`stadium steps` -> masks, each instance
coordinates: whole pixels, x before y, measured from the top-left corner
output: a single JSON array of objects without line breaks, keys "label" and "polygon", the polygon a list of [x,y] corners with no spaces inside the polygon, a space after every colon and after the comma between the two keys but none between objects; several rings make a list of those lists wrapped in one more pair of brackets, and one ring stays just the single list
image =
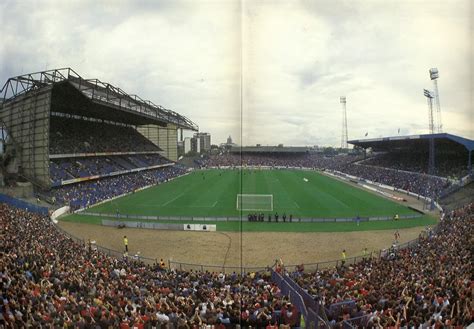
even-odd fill
[{"label": "stadium steps", "polygon": [[128,157],[112,157],[113,161],[115,162],[125,169],[128,170],[134,169],[138,167],[133,163],[132,163]]}]

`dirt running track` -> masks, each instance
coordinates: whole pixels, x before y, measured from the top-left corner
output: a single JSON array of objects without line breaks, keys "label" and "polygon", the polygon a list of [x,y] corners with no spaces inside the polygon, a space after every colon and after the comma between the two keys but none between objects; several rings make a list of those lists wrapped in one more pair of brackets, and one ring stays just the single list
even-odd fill
[{"label": "dirt running track", "polygon": [[[358,232],[332,233],[280,233],[260,232],[256,233],[220,232],[201,232],[167,231],[125,228],[124,229],[72,222],[59,222],[62,228],[79,238],[95,240],[97,244],[115,250],[123,251],[123,236],[127,235],[129,242],[129,253],[134,254],[139,251],[141,256],[157,259],[172,260],[189,263],[239,267],[243,265],[247,267],[272,265],[277,258],[282,258],[285,264],[313,263],[321,261],[340,259],[342,250],[345,249],[348,257],[361,255],[363,248],[367,247],[369,251],[382,249],[390,246],[394,239],[394,231],[390,230]],[[423,227],[399,230],[401,236],[400,244],[417,238]]]}]

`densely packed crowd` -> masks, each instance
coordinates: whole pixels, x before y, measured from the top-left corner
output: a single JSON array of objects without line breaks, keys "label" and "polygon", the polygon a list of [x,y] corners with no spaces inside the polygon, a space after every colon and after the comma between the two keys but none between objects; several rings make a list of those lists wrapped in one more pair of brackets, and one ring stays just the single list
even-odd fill
[{"label": "densely packed crowd", "polygon": [[171,166],[160,168],[140,171],[128,174],[102,178],[97,180],[92,180],[63,186],[51,189],[50,196],[55,199],[55,203],[59,205],[69,205],[74,209],[83,208],[107,199],[127,193],[146,186],[159,184],[173,178],[184,174],[186,170],[179,166]]},{"label": "densely packed crowd", "polygon": [[445,179],[416,172],[406,172],[388,168],[376,167],[359,163],[363,159],[363,155],[349,155],[327,156],[317,153],[308,153],[300,155],[274,154],[267,155],[255,154],[244,154],[242,155],[229,153],[221,155],[213,155],[201,163],[206,166],[238,166],[242,165],[261,166],[301,167],[310,168],[314,168],[322,170],[333,170],[391,186],[428,197],[436,198],[442,194],[444,190],[450,187],[451,183]]},{"label": "densely packed crowd", "polygon": [[0,209],[0,225],[2,237],[0,241],[0,294],[0,326],[11,328],[200,328],[204,325],[212,325],[216,328],[234,328],[238,324],[263,328],[271,324],[285,324],[289,327],[299,325],[300,316],[294,305],[290,304],[288,299],[280,294],[278,287],[271,283],[269,273],[249,273],[245,275],[203,272],[168,270],[158,265],[147,265],[126,257],[119,259],[110,257],[92,248],[77,243],[57,230],[49,219],[1,204]]},{"label": "densely packed crowd", "polygon": [[[203,325],[213,325],[217,328],[235,327],[239,322],[242,326],[265,327],[272,324],[299,325],[300,316],[297,310],[270,280],[269,272],[251,273],[244,275],[204,272],[169,270],[159,265],[147,265],[127,257],[120,259],[110,257],[86,245],[79,244],[56,229],[51,221],[47,218],[1,204],[0,209],[0,280],[0,325],[15,328],[25,327],[44,328],[58,327],[68,328],[198,328]],[[467,327],[474,319],[471,247],[473,243],[474,205],[471,204],[446,214],[433,234],[420,237],[419,243],[409,248],[398,250],[390,258],[368,259],[358,263],[309,273],[299,270],[289,274],[296,282],[327,307],[334,303],[350,300],[354,301],[354,307],[345,308],[329,317],[330,326],[338,327],[343,320],[360,318],[360,324],[366,327],[415,328]]]},{"label": "densely packed crowd", "polygon": [[[421,173],[428,173],[428,154],[422,153],[412,154],[414,153],[400,152],[392,152],[394,151],[378,155],[376,157],[372,157],[365,161],[364,164],[395,169]],[[435,175],[442,177],[462,178],[468,174],[467,163],[467,155],[458,154],[438,154],[435,159],[436,169]]]},{"label": "densely packed crowd", "polygon": [[428,197],[436,198],[442,194],[442,192],[450,186],[450,182],[439,177],[410,172],[398,171],[390,169],[359,164],[353,164],[340,169],[344,173],[391,186]]},{"label": "densely packed crowd", "polygon": [[368,259],[359,263],[310,273],[295,271],[292,276],[298,284],[327,306],[345,300],[354,300],[356,307],[344,310],[335,318],[330,319],[333,325],[349,318],[364,317],[366,327],[395,328],[462,328],[468,326],[474,319],[474,308],[472,272],[472,255],[471,251],[474,241],[474,204],[470,204],[462,208],[451,212],[442,219],[434,233],[427,236],[421,236],[418,243],[410,248],[398,250],[386,258],[376,259]]},{"label": "densely packed crowd", "polygon": [[130,126],[116,125],[108,123],[104,123],[52,116],[50,120],[50,154],[67,154],[88,153],[111,152],[128,152],[161,151],[158,147],[142,135],[134,128]]},{"label": "densely packed crowd", "polygon": [[220,155],[211,155],[204,163],[205,165],[210,166],[273,166],[292,166],[301,167],[306,159],[306,154],[263,154],[247,156],[248,155],[241,155],[237,153],[228,153]]},{"label": "densely packed crowd", "polygon": [[58,182],[65,180],[83,177],[88,177],[96,175],[106,175],[115,172],[130,170],[158,165],[171,162],[158,154],[137,154],[135,155],[123,155],[107,156],[71,158],[52,159],[50,162],[50,174],[53,182]]},{"label": "densely packed crowd", "polygon": [[201,160],[200,163],[203,166],[215,167],[220,166],[260,166],[283,167],[294,167],[317,168],[338,169],[352,162],[363,159],[363,157],[355,155],[346,155],[326,157],[320,154],[312,153],[269,153],[265,154],[259,153],[258,154],[246,153],[241,155],[237,153],[227,153],[219,155],[211,155],[209,158]]}]

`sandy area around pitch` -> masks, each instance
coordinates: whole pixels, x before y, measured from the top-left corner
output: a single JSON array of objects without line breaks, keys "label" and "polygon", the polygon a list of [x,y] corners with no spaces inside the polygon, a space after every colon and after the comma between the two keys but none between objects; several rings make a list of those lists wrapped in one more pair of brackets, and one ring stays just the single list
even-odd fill
[{"label": "sandy area around pitch", "polygon": [[[123,236],[127,235],[129,242],[129,254],[135,254],[139,251],[141,256],[157,259],[172,260],[187,263],[239,267],[262,267],[273,264],[276,258],[280,258],[287,264],[313,263],[317,262],[340,259],[342,250],[346,250],[347,257],[362,255],[362,250],[367,247],[369,252],[390,247],[394,240],[394,230],[354,232],[315,233],[237,232],[206,232],[168,231],[128,228],[121,229],[96,225],[73,222],[59,222],[61,227],[75,236],[86,240],[95,240],[97,244],[115,250],[124,251]],[[399,230],[401,243],[416,239],[424,227]]]}]

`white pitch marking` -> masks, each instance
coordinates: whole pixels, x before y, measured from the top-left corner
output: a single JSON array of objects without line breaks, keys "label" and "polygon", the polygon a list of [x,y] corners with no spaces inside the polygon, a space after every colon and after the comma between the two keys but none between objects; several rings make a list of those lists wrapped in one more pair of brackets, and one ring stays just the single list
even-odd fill
[{"label": "white pitch marking", "polygon": [[295,204],[297,208],[301,208],[300,207],[295,201],[294,204]]},{"label": "white pitch marking", "polygon": [[163,204],[160,206],[164,206],[176,200],[182,196],[183,196],[184,193],[182,193],[180,194],[174,198]]},{"label": "white pitch marking", "polygon": [[212,206],[212,208],[214,208],[218,202],[219,201],[215,201]]}]

